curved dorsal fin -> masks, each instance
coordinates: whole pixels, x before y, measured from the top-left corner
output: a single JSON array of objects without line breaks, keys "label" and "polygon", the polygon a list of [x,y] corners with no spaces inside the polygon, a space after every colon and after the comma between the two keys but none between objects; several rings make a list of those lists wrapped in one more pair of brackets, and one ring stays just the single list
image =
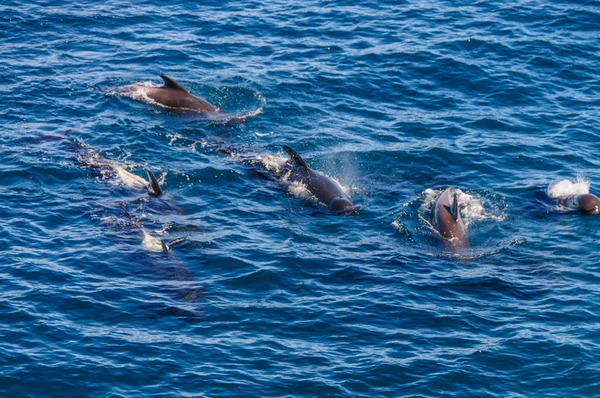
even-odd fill
[{"label": "curved dorsal fin", "polygon": [[149,180],[148,193],[152,196],[159,196],[163,193],[162,189],[158,180],[152,172],[148,169],[146,169],[146,172],[148,176]]},{"label": "curved dorsal fin", "polygon": [[290,147],[286,145],[283,145],[283,148],[286,152],[290,158],[295,164],[303,168],[308,171],[309,169],[308,165],[305,162],[301,157],[295,150]]},{"label": "curved dorsal fin", "polygon": [[164,82],[164,87],[172,89],[184,91],[185,93],[189,93],[185,88],[171,78],[167,76],[163,75],[160,75]]}]

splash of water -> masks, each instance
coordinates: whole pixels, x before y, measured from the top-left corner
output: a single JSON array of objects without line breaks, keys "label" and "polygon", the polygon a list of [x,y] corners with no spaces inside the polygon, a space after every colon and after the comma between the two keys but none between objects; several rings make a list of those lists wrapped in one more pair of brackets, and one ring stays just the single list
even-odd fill
[{"label": "splash of water", "polygon": [[586,181],[582,176],[578,176],[575,182],[566,179],[556,182],[550,183],[547,189],[547,194],[550,198],[557,199],[563,199],[571,196],[585,194],[589,193],[590,186],[590,182]]},{"label": "splash of water", "polygon": [[[504,221],[507,213],[503,212],[496,214],[493,210],[486,207],[484,198],[471,195],[457,188],[456,191],[459,204],[459,210],[464,223],[467,228],[474,223],[479,221],[492,220],[498,222]],[[431,189],[426,189],[423,193],[424,198],[419,210],[419,214],[432,214],[433,208],[441,192]]]}]

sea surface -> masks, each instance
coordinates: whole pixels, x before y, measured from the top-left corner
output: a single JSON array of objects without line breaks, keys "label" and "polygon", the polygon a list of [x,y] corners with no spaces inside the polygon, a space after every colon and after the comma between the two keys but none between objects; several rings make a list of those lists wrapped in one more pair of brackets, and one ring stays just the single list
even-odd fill
[{"label": "sea surface", "polygon": [[[170,2],[155,1],[7,1],[0,3],[0,261],[0,396],[7,397],[377,397],[575,397],[600,395],[600,217],[583,216],[559,207],[550,186],[600,194],[600,1],[318,1],[306,0]],[[299,187],[271,174],[271,168],[286,160],[283,144],[296,149],[311,167],[338,181],[361,211],[355,216],[333,214]],[[123,87],[161,86],[160,74],[170,76],[193,93],[243,121],[217,121],[164,109],[123,92]],[[430,222],[435,199],[449,186],[456,187],[471,245],[455,252],[445,249]],[[127,172],[146,179],[146,167],[162,180],[164,195],[157,198],[121,178]],[[102,160],[111,167],[100,168],[89,159]]]}]

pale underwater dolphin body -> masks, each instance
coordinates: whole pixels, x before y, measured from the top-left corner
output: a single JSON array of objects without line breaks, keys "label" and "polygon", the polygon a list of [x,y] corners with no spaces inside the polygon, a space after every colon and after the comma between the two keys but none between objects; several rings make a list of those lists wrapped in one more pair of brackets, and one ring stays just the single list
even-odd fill
[{"label": "pale underwater dolphin body", "polygon": [[121,205],[125,214],[131,222],[132,226],[136,227],[141,229],[142,235],[142,246],[146,251],[151,252],[169,252],[173,246],[184,241],[186,238],[178,238],[173,240],[169,242],[165,242],[160,238],[155,236],[146,230],[141,222],[139,218],[137,218],[130,214],[125,203],[121,201]]},{"label": "pale underwater dolphin body", "polygon": [[299,182],[306,186],[309,192],[316,197],[318,201],[326,205],[332,212],[352,215],[356,215],[361,208],[354,206],[339,184],[331,178],[312,170],[295,150],[288,146],[284,145],[283,148],[289,156],[287,167],[289,167],[289,180],[293,182]]},{"label": "pale underwater dolphin body", "polygon": [[563,199],[559,200],[559,204],[572,209],[577,210],[582,214],[587,215],[598,215],[600,212],[600,198],[592,194],[587,194],[573,195]]},{"label": "pale underwater dolphin body", "polygon": [[145,170],[148,177],[148,181],[128,171],[120,164],[116,162],[108,160],[95,150],[82,143],[81,141],[75,140],[74,143],[75,149],[79,152],[75,160],[82,166],[93,169],[102,176],[103,179],[111,179],[119,181],[124,185],[132,189],[137,190],[147,189],[149,195],[157,197],[162,195],[163,191],[158,180],[152,172],[147,167]]},{"label": "pale underwater dolphin body", "polygon": [[458,205],[458,199],[455,187],[449,187],[444,191],[436,201],[432,223],[434,227],[444,239],[444,243],[447,248],[455,249],[468,246],[469,243],[465,226],[459,212]]},{"label": "pale underwater dolphin body", "polygon": [[160,75],[164,82],[164,85],[160,87],[150,87],[145,90],[145,94],[151,99],[159,105],[181,112],[192,112],[204,114],[221,114],[220,109],[203,99],[192,95],[182,86],[170,77],[164,75]]}]

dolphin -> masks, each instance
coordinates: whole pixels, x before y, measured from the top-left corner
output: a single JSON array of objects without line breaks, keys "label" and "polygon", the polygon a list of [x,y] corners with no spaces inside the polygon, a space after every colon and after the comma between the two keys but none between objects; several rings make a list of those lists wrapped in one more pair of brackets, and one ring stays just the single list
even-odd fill
[{"label": "dolphin", "polygon": [[568,197],[564,199],[559,200],[559,204],[577,210],[582,214],[587,215],[598,215],[600,212],[600,198],[592,194],[587,194],[573,195]]},{"label": "dolphin", "polygon": [[178,238],[173,240],[169,242],[165,242],[161,239],[152,234],[145,229],[139,217],[134,217],[129,211],[125,202],[119,202],[125,215],[130,221],[132,227],[139,228],[142,234],[142,246],[146,251],[151,252],[169,252],[173,246],[186,240],[184,238]]},{"label": "dolphin", "polygon": [[104,179],[112,179],[120,181],[124,185],[132,189],[137,190],[146,189],[150,196],[158,197],[162,195],[163,191],[158,180],[154,174],[147,167],[145,170],[148,177],[148,182],[141,177],[126,170],[124,166],[116,162],[108,160],[95,150],[78,140],[74,140],[75,149],[79,152],[76,158],[77,163],[87,168],[91,168]]},{"label": "dolphin", "polygon": [[181,85],[171,78],[164,75],[160,75],[165,84],[160,87],[150,87],[145,90],[145,94],[159,105],[177,110],[183,112],[194,112],[204,114],[211,114],[222,113],[219,108],[211,104],[205,100],[192,95]]},{"label": "dolphin", "polygon": [[436,201],[432,223],[435,228],[444,239],[445,246],[451,248],[458,248],[468,246],[468,240],[467,233],[458,208],[458,202],[457,193],[454,187],[449,187],[444,191]]},{"label": "dolphin", "polygon": [[312,170],[295,150],[285,144],[283,148],[289,156],[289,160],[287,166],[289,173],[289,180],[293,182],[299,182],[305,185],[309,192],[315,196],[319,201],[327,206],[332,211],[336,213],[342,213],[350,215],[357,215],[359,207],[353,205],[338,183],[332,179],[322,174],[316,172]]}]

